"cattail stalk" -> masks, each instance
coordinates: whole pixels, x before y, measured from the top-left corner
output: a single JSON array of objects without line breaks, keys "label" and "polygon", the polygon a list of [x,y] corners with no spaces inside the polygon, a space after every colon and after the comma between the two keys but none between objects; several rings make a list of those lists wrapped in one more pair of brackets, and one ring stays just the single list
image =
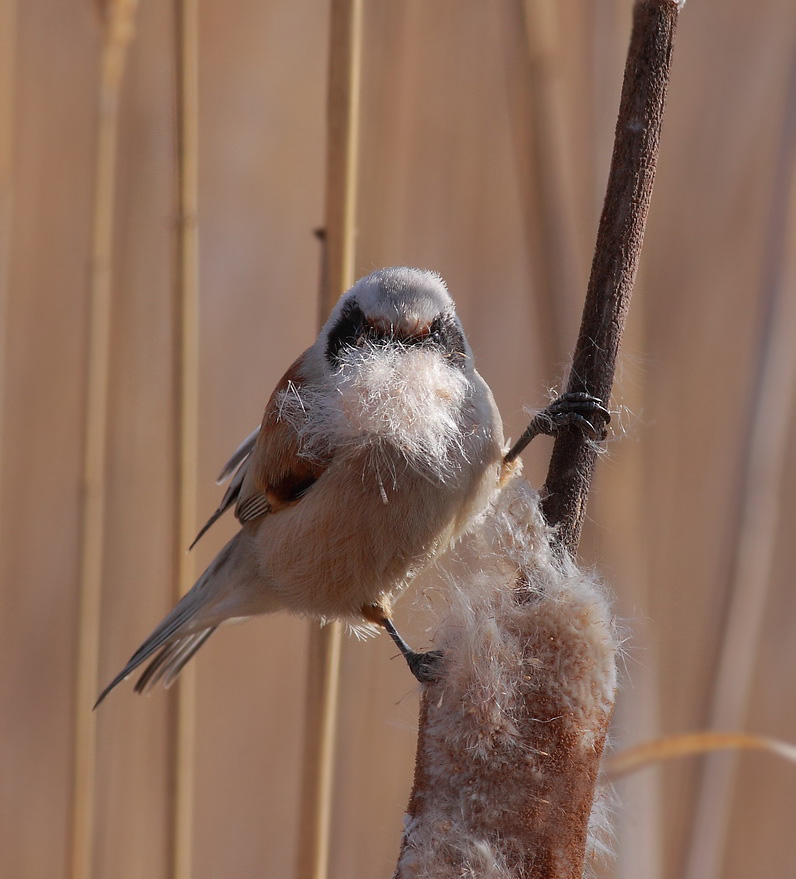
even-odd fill
[{"label": "cattail stalk", "polygon": [[[677,0],[637,0],[634,9],[634,23],[625,73],[610,172],[580,329],[566,391],[587,392],[607,402],[610,398],[616,362],[638,264],[655,175],[659,141],[669,77],[675,27],[682,3]],[[543,508],[548,522],[558,528],[560,544],[574,554],[578,544],[598,449],[578,431],[563,432],[555,442],[545,485]]]},{"label": "cattail stalk", "polygon": [[[576,551],[598,449],[577,431],[566,431],[556,440],[540,507],[512,479],[471,541],[486,541],[474,552],[475,563],[465,567],[455,590],[451,619],[439,635],[445,657],[440,678],[423,689],[415,780],[395,879],[442,879],[467,875],[511,879],[582,879],[595,789],[614,696],[616,644],[602,590],[572,566],[570,558]],[[609,400],[616,360],[637,267],[653,183],[676,23],[681,4],[672,0],[637,0],[608,185],[582,321],[567,390],[585,392]]]}]

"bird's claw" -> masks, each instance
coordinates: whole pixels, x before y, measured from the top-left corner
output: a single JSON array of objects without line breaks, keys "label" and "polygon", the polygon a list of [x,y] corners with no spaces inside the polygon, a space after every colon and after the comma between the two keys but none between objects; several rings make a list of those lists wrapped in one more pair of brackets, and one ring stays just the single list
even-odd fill
[{"label": "bird's claw", "polygon": [[415,652],[401,636],[390,618],[385,613],[379,621],[400,651],[414,677],[421,683],[430,683],[439,679],[443,655],[441,651]]},{"label": "bird's claw", "polygon": [[[597,441],[605,439],[607,432],[607,426],[611,420],[611,415],[600,399],[584,392],[573,392],[562,394],[536,416],[545,419],[550,435],[556,436],[562,428],[573,426],[578,428],[590,439]],[[597,415],[599,427],[593,422]]]},{"label": "bird's claw", "polygon": [[441,668],[443,657],[443,652],[436,650],[418,653],[413,650],[404,655],[410,670],[419,683],[432,683],[439,680],[441,672]]},{"label": "bird's claw", "polygon": [[604,440],[607,435],[607,425],[611,419],[610,412],[599,398],[584,392],[570,392],[563,394],[550,403],[545,409],[537,413],[523,433],[505,457],[507,463],[513,461],[535,436],[542,434],[557,437],[563,429],[574,427],[579,430],[589,439],[596,442]]}]

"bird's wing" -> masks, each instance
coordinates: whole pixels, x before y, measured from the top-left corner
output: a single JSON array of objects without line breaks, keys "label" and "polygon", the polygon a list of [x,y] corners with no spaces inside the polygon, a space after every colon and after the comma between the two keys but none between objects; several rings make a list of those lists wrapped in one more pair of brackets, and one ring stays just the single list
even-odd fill
[{"label": "bird's wing", "polygon": [[277,510],[299,499],[325,468],[325,464],[299,457],[298,441],[293,427],[279,417],[279,406],[282,392],[289,388],[300,394],[302,366],[306,351],[288,370],[277,385],[267,405],[261,425],[241,443],[223,469],[217,481],[222,482],[231,476],[231,481],[219,505],[197,535],[190,547],[191,549],[212,525],[231,507],[235,504],[235,515],[242,524]]},{"label": "bird's wing", "polygon": [[297,502],[326,469],[328,462],[302,456],[300,442],[293,423],[281,417],[285,391],[301,396],[305,352],[287,371],[275,389],[269,401],[253,448],[245,463],[246,470],[237,493],[236,518],[243,523]]},{"label": "bird's wing", "polygon": [[[209,528],[222,516],[224,512],[237,502],[241,487],[247,472],[251,451],[254,445],[253,440],[250,448],[239,460],[231,482],[224,495],[219,505],[198,533],[188,550],[192,549]],[[243,445],[248,444],[253,437],[249,436]],[[259,431],[259,427],[253,436],[254,441]],[[237,456],[243,446],[241,446],[235,456]]]}]

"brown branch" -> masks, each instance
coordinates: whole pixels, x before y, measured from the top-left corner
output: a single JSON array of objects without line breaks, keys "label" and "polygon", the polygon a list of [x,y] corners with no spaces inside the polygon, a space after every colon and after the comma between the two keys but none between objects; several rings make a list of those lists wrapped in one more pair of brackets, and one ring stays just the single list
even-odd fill
[{"label": "brown branch", "polygon": [[[610,398],[617,355],[637,269],[654,180],[670,67],[675,27],[681,3],[670,0],[640,0],[635,4],[633,29],[624,78],[611,167],[579,335],[566,392],[586,392],[607,402]],[[559,542],[572,553],[577,549],[598,449],[580,431],[570,430],[560,434],[555,443],[544,488],[543,511],[549,523],[557,527]]]},{"label": "brown branch", "polygon": [[[474,564],[465,565],[452,601],[451,619],[437,637],[445,659],[440,679],[425,686],[422,698],[415,776],[396,879],[448,879],[463,875],[481,875],[504,879],[580,879],[583,873],[595,788],[614,696],[616,643],[602,587],[577,571],[568,556],[576,550],[598,448],[576,431],[567,431],[555,443],[540,510],[522,479],[509,481],[479,530],[468,537]],[[617,354],[636,271],[653,181],[677,15],[682,4],[671,0],[637,0],[610,175],[581,326],[567,392],[587,392],[606,401],[610,396]],[[555,545],[570,552],[552,552],[543,520],[555,529]]]}]

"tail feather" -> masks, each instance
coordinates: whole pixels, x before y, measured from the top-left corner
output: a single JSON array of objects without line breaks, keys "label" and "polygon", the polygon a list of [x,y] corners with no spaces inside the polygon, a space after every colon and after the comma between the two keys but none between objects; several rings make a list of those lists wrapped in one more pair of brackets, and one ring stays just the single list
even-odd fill
[{"label": "tail feather", "polygon": [[133,671],[160,648],[170,640],[181,626],[190,619],[196,609],[187,605],[179,614],[174,613],[181,609],[179,604],[174,610],[141,646],[133,655],[122,670],[106,687],[100,694],[94,706],[95,709],[117,685],[127,678]]},{"label": "tail feather", "polygon": [[218,595],[218,576],[231,575],[226,569],[241,536],[240,531],[218,554],[190,591],[185,595],[132,656],[120,673],[101,692],[94,706],[95,709],[113,689],[147,660],[163,648],[161,652],[144,672],[136,687],[138,693],[148,688],[165,676],[167,685],[172,682],[182,667],[202,645],[225,615],[214,614],[212,610]]},{"label": "tail feather", "polygon": [[149,664],[136,683],[134,689],[138,693],[145,693],[158,684],[162,680],[165,688],[169,688],[177,677],[181,670],[211,635],[217,627],[213,626],[172,642],[164,647],[154,660]]}]

